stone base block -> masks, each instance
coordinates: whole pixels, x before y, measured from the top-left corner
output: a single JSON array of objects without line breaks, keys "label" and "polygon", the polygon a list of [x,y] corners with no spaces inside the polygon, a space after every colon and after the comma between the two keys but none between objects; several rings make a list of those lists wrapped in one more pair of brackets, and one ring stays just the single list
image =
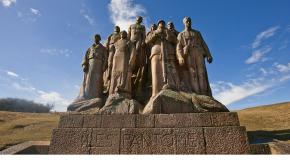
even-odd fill
[{"label": "stone base block", "polygon": [[59,127],[53,131],[49,153],[52,154],[245,154],[250,153],[250,149],[245,129],[244,127],[239,126],[238,118],[236,113],[228,113],[199,113],[177,114],[135,115],[63,115],[60,119]]}]

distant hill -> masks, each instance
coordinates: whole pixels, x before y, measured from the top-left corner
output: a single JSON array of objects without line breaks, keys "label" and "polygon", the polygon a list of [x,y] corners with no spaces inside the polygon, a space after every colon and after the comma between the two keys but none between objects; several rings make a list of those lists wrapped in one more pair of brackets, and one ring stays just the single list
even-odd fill
[{"label": "distant hill", "polygon": [[19,112],[23,112],[40,113],[48,113],[53,107],[54,106],[49,104],[45,105],[39,103],[35,103],[35,102],[23,99],[13,98],[2,98],[4,99],[0,99],[0,111],[4,111]]}]

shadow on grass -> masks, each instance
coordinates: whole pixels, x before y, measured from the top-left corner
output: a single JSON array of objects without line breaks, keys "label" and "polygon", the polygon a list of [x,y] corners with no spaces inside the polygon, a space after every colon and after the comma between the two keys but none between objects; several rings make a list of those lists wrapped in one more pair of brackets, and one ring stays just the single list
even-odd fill
[{"label": "shadow on grass", "polygon": [[266,131],[261,130],[257,131],[249,131],[247,132],[249,140],[251,144],[264,143],[274,142],[275,140],[284,141],[290,140],[290,129],[286,129],[288,130],[284,130]]}]

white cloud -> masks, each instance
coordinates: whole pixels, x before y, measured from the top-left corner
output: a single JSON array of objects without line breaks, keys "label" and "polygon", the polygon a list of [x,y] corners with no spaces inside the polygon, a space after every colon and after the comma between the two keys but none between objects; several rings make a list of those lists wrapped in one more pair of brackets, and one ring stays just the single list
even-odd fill
[{"label": "white cloud", "polygon": [[89,24],[93,26],[94,24],[95,26],[95,23],[94,19],[89,16],[90,15],[84,14],[83,17],[87,20]]},{"label": "white cloud", "polygon": [[268,46],[265,47],[260,49],[258,49],[252,52],[251,58],[250,56],[245,62],[246,64],[250,64],[258,62],[261,60],[263,60],[263,57],[264,55],[272,50],[272,48]]},{"label": "white cloud", "polygon": [[290,63],[289,63],[285,65],[283,64],[275,64],[276,69],[280,72],[286,72],[290,71]]},{"label": "white cloud", "polygon": [[212,86],[214,93],[214,97],[221,102],[226,105],[239,101],[253,95],[255,95],[264,91],[271,87],[271,85],[265,84],[260,83],[254,80],[253,81],[242,83],[244,84],[237,85],[227,82],[219,82],[216,84],[212,85]]},{"label": "white cloud", "polygon": [[10,71],[6,71],[7,75],[14,77],[19,77],[19,75],[14,72]]},{"label": "white cloud", "polygon": [[262,41],[271,37],[275,35],[275,33],[279,28],[279,26],[276,26],[272,27],[260,33],[256,36],[256,38],[252,44],[252,48],[254,49],[260,46],[260,45]]},{"label": "white cloud", "polygon": [[89,15],[90,11],[90,10],[84,2],[83,4],[82,2],[81,7],[80,13],[83,17],[91,26],[95,26],[96,24],[95,20],[92,18],[93,17]]},{"label": "white cloud", "polygon": [[39,10],[32,8],[30,8],[31,13],[37,16],[40,16],[41,15]]},{"label": "white cloud", "polygon": [[58,108],[55,108],[55,109],[63,111],[66,111],[66,107],[71,103],[71,100],[68,100],[62,97],[60,93],[52,91],[53,92],[50,92],[38,91],[39,95],[40,96],[36,99],[38,102],[46,104],[46,103],[53,104]]},{"label": "white cloud", "polygon": [[[73,99],[68,99],[63,97],[59,92],[53,91],[44,91],[37,88],[33,85],[29,83],[29,81],[25,78],[23,78],[17,74],[13,72],[0,69],[0,84],[3,86],[9,86],[9,89],[13,90],[16,94],[19,93],[23,99],[24,98],[30,97],[27,99],[31,99],[37,102],[45,104],[49,103],[50,104],[54,104],[55,108],[55,110],[60,111],[66,111],[66,107],[71,103]],[[78,92],[75,90],[73,90],[73,92]]]},{"label": "white cloud", "polygon": [[36,91],[36,88],[33,87],[29,85],[22,83],[17,82],[13,82],[12,85],[12,87],[16,88],[15,89],[29,92],[33,92]]},{"label": "white cloud", "polygon": [[51,48],[53,49],[46,48],[44,48],[40,50],[41,53],[45,53],[51,55],[55,55],[53,56],[58,55],[67,57],[71,56],[72,52],[72,51],[66,48],[64,49],[59,49]]},{"label": "white cloud", "polygon": [[111,19],[114,24],[114,25],[118,25],[121,29],[122,30],[127,30],[131,24],[134,24],[136,16],[141,15],[146,13],[146,10],[142,5],[133,3],[133,0],[111,0],[111,1],[108,6],[109,10],[111,15],[110,14]]},{"label": "white cloud", "polygon": [[287,81],[290,80],[290,75],[286,75],[282,77],[278,80],[281,82]]},{"label": "white cloud", "polygon": [[14,3],[16,3],[16,0],[0,0],[1,1],[3,6],[5,7],[9,7]]}]

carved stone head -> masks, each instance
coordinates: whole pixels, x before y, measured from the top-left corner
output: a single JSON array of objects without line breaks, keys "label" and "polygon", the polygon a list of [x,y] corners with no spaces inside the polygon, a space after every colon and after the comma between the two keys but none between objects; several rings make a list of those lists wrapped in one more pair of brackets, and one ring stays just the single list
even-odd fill
[{"label": "carved stone head", "polygon": [[164,29],[165,27],[165,21],[163,20],[159,20],[157,24],[159,29]]},{"label": "carved stone head", "polygon": [[122,31],[120,32],[121,38],[122,39],[127,39],[127,32],[126,31]]},{"label": "carved stone head", "polygon": [[151,24],[150,29],[150,31],[153,31],[157,29],[157,25],[155,24]]},{"label": "carved stone head", "polygon": [[191,23],[192,25],[191,18],[189,17],[185,17],[183,20],[183,24],[184,24],[186,28],[191,28]]},{"label": "carved stone head", "polygon": [[100,43],[101,39],[101,36],[98,34],[97,33],[94,37],[94,40],[96,44]]},{"label": "carved stone head", "polygon": [[119,33],[120,31],[120,27],[119,26],[115,26],[114,31],[114,32]]},{"label": "carved stone head", "polygon": [[172,21],[169,21],[167,24],[167,28],[170,29],[170,30],[175,28],[175,27]]},{"label": "carved stone head", "polygon": [[137,24],[141,24],[143,20],[143,17],[141,16],[137,16],[136,18],[136,22]]}]

